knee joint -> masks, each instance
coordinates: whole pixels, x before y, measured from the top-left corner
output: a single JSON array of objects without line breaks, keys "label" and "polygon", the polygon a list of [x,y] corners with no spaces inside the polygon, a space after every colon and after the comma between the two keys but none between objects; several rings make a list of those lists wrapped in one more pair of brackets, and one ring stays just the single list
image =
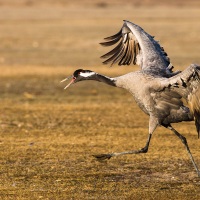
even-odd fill
[{"label": "knee joint", "polygon": [[141,149],[141,153],[147,153],[148,152],[148,148],[146,147],[145,147]]}]

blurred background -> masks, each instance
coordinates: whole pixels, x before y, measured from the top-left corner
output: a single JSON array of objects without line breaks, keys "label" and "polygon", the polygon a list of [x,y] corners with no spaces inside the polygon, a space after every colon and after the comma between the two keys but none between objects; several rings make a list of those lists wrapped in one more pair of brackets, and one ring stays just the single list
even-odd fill
[{"label": "blurred background", "polygon": [[167,1],[151,0],[146,0],[142,1],[136,0],[129,1],[115,0],[108,1],[98,0],[91,1],[89,0],[76,0],[72,1],[66,0],[45,0],[41,1],[37,0],[0,0],[0,66],[33,66],[93,66],[97,66],[101,65],[100,56],[109,50],[98,45],[107,36],[115,33],[121,28],[124,18],[142,26],[146,31],[155,36],[165,48],[172,60],[173,64],[181,65],[187,65],[192,62],[199,62],[199,55],[200,49],[199,45],[200,39],[200,28],[199,24],[200,18],[199,10],[200,4],[199,0],[171,0]]}]

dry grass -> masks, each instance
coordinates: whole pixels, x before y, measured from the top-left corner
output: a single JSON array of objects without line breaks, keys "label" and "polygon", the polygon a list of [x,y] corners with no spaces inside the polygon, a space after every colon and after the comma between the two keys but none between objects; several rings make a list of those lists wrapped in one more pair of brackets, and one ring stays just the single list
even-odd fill
[{"label": "dry grass", "polygon": [[[97,153],[102,153],[135,149],[143,147],[147,139],[148,125],[148,117],[142,113],[132,99],[131,95],[125,91],[117,88],[113,88],[97,82],[82,82],[64,91],[60,80],[69,75],[77,68],[88,68],[110,76],[124,74],[138,67],[112,68],[102,66],[99,57],[106,51],[98,45],[102,38],[117,31],[120,27],[123,19],[128,19],[142,25],[146,30],[159,39],[169,54],[176,69],[182,69],[192,62],[200,63],[200,33],[200,7],[194,7],[150,7],[119,6],[99,7],[53,7],[49,5],[45,7],[0,7],[0,39],[1,45],[0,62],[1,78],[0,91],[0,199],[125,199],[198,199],[200,195],[200,182],[181,142],[167,130],[160,128],[154,134],[148,154],[114,158],[106,162],[97,162],[91,155]],[[198,165],[200,166],[198,137],[193,123],[182,123],[174,126],[188,138],[188,142]]]}]

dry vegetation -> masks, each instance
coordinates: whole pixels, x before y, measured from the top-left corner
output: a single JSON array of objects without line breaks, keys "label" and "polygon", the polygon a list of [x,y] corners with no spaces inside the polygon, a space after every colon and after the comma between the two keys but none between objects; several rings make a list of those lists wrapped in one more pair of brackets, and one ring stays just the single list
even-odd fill
[{"label": "dry vegetation", "polygon": [[[200,182],[184,148],[180,141],[171,133],[163,128],[158,128],[153,137],[148,154],[114,158],[106,162],[97,162],[91,155],[97,153],[128,150],[143,147],[147,139],[148,125],[148,117],[142,113],[133,101],[131,95],[125,91],[117,88],[113,88],[97,82],[83,82],[73,86],[66,91],[63,90],[64,85],[60,84],[60,80],[71,74],[77,68],[91,69],[112,76],[126,73],[138,67],[110,68],[101,65],[99,56],[108,51],[98,45],[102,38],[114,33],[121,27],[123,19],[127,19],[141,25],[150,33],[160,40],[177,69],[182,69],[191,63],[200,63],[200,7],[174,6],[143,6],[137,7],[131,4],[122,6],[115,3],[108,6],[101,4],[97,6],[84,7],[84,5],[76,6],[53,6],[53,4],[26,6],[17,3],[26,1],[14,1],[19,5],[16,7],[12,6],[11,1],[1,1],[0,10],[0,78],[1,82],[0,87],[0,199],[12,199],[110,199],[200,199]],[[193,123],[181,123],[174,126],[186,136],[196,161],[200,168],[200,159],[199,144],[196,131]]]}]

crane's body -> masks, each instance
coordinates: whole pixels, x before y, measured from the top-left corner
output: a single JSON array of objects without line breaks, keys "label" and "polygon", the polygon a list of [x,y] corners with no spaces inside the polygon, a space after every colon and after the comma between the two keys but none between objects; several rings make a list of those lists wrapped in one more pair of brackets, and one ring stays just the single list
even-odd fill
[{"label": "crane's body", "polygon": [[[106,42],[100,44],[104,46],[110,46],[119,43],[116,47],[101,57],[107,59],[102,63],[106,64],[111,63],[111,65],[118,63],[118,65],[130,65],[131,63],[139,65],[141,69],[118,77],[111,78],[89,70],[80,69],[75,71],[70,82],[65,88],[69,87],[73,83],[85,80],[93,80],[103,82],[109,85],[125,89],[132,94],[136,102],[143,112],[149,115],[149,134],[145,147],[138,150],[128,151],[118,153],[114,153],[95,155],[96,159],[108,159],[112,157],[127,154],[147,153],[152,135],[156,127],[160,125],[171,130],[176,135],[180,138],[182,142],[185,146],[199,177],[200,177],[200,172],[191,154],[186,138],[176,131],[170,124],[185,121],[195,121],[198,137],[200,136],[200,66],[193,64],[188,67],[182,72],[179,71],[175,72],[172,71],[173,67],[167,54],[157,41],[155,41],[153,37],[147,33],[139,26],[133,23],[125,21],[120,31],[115,35],[105,38]],[[189,104],[184,103],[183,99],[188,103]],[[62,80],[64,81],[69,78]]]},{"label": "crane's body", "polygon": [[[168,78],[153,77],[152,75],[145,74],[140,71],[132,72],[114,79],[117,87],[120,87],[129,91],[133,96],[136,102],[143,112],[150,116],[157,118],[159,124],[165,124],[178,122],[185,121],[193,121],[193,116],[188,107],[184,106],[180,98],[181,97],[177,93],[175,97],[173,92],[163,91],[163,87],[162,82],[167,82]],[[165,105],[159,106],[156,102],[158,98],[155,99],[155,96],[162,96],[162,92],[165,97]],[[142,84],[142,90],[138,85]]]},{"label": "crane's body", "polygon": [[[149,115],[150,115],[152,107],[150,106],[152,98],[151,97],[149,94],[150,93],[149,88],[149,84],[151,84],[153,80],[151,76],[145,75],[145,77],[141,71],[136,71],[138,72],[132,72],[122,76],[116,78],[116,86],[127,90],[128,91],[132,94],[135,100],[135,101],[141,109],[144,112]],[[142,85],[142,90],[138,87],[138,83],[143,83],[142,82],[147,83]],[[149,95],[146,95],[147,94]]]},{"label": "crane's body", "polygon": [[[137,71],[135,72],[131,72],[122,76],[114,78],[116,86],[127,90],[128,91],[133,95],[135,101],[142,111],[149,115],[153,112],[154,112],[155,108],[152,106],[153,100],[151,95],[151,91],[155,86],[154,87],[155,78],[150,75],[145,74],[145,76],[141,71]],[[138,84],[143,83],[145,84],[142,84],[142,91]],[[155,79],[159,79],[161,78],[157,78]]]}]

